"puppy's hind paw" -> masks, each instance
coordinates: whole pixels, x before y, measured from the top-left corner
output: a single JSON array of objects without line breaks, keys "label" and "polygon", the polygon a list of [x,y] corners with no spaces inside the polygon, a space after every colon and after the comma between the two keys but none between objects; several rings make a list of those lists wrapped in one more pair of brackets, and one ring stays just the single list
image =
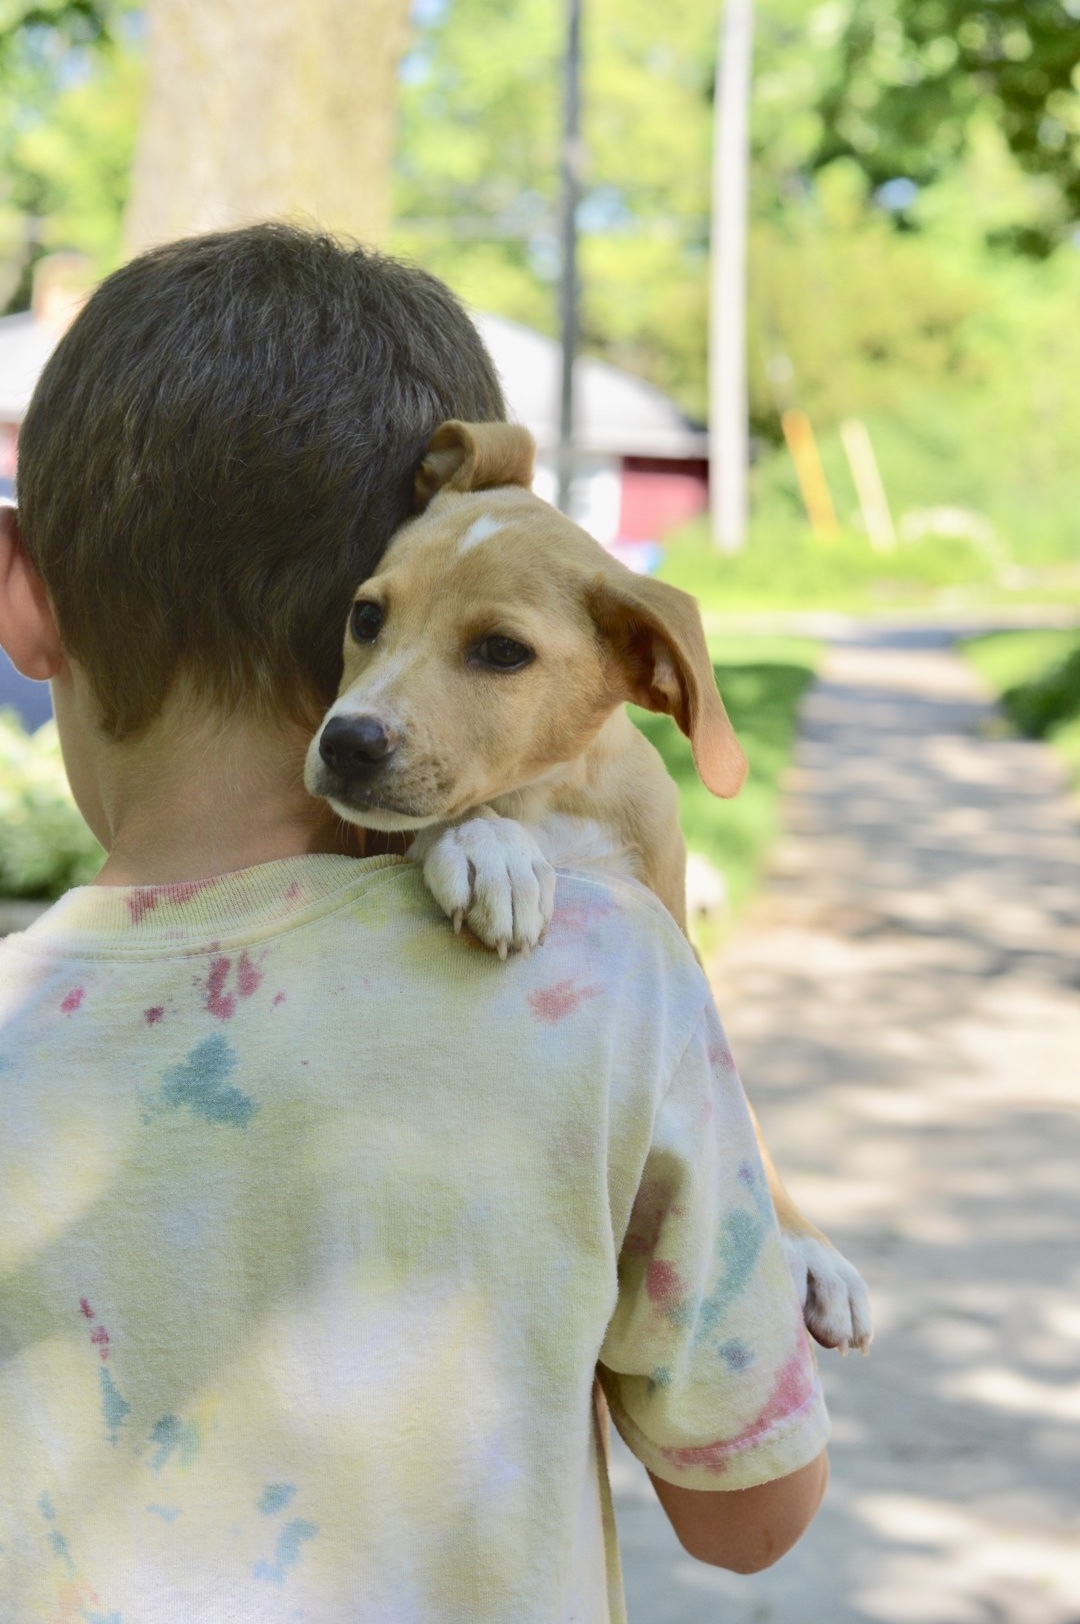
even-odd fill
[{"label": "puppy's hind paw", "polygon": [[456,824],[420,831],[409,854],[421,867],[429,889],[458,932],[464,923],[478,939],[505,960],[511,950],[524,954],[540,943],[554,910],[555,872],[526,827],[483,808]]},{"label": "puppy's hind paw", "polygon": [[784,1232],[783,1238],[788,1264],[802,1304],[807,1328],[818,1343],[846,1354],[852,1346],[868,1354],[873,1336],[872,1320],[867,1289],[857,1270],[837,1249],[818,1237]]}]

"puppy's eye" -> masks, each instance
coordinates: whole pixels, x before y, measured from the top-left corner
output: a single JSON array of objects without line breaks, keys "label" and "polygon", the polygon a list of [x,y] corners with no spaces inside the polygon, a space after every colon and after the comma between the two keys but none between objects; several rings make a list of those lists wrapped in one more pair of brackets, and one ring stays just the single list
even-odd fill
[{"label": "puppy's eye", "polygon": [[520,669],[532,662],[535,657],[534,651],[526,645],[510,637],[494,635],[485,638],[475,645],[470,652],[473,663],[479,664],[498,671],[510,671]]},{"label": "puppy's eye", "polygon": [[369,600],[361,600],[354,603],[351,614],[350,627],[351,634],[355,641],[362,643],[369,643],[375,640],[384,622],[383,608],[376,602]]}]

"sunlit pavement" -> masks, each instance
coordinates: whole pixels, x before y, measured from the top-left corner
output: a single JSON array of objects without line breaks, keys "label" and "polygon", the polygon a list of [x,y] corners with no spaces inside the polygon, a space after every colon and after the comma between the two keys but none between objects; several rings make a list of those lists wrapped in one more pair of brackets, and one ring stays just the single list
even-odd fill
[{"label": "sunlit pavement", "polygon": [[743,1076],[793,1194],[865,1272],[876,1304],[877,1339],[869,1360],[821,1355],[833,1423],[832,1482],[825,1508],[801,1544],[771,1571],[747,1579],[699,1566],[680,1551],[636,1462],[619,1446],[614,1479],[632,1624],[1080,1624],[1080,823],[1056,763],[1042,746],[1003,738],[975,677],[950,650],[944,632],[848,633],[834,645],[806,706],[784,844],[771,887],[715,968],[715,988]]}]

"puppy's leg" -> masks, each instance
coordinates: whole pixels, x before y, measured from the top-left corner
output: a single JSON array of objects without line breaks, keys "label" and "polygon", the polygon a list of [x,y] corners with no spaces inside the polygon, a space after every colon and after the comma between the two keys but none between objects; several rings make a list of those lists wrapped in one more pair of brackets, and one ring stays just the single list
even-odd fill
[{"label": "puppy's leg", "polygon": [[511,949],[526,953],[540,942],[554,911],[555,872],[526,826],[498,815],[491,807],[480,806],[455,823],[435,825],[418,831],[408,854],[411,860],[421,867],[427,887],[459,931],[464,923],[481,942],[497,951],[503,960]]},{"label": "puppy's leg", "polygon": [[803,1307],[806,1326],[822,1346],[838,1349],[843,1354],[852,1346],[868,1353],[873,1333],[868,1291],[857,1270],[820,1231],[804,1217],[784,1187],[763,1138],[757,1117],[750,1107],[760,1153],[780,1227],[788,1264]]}]

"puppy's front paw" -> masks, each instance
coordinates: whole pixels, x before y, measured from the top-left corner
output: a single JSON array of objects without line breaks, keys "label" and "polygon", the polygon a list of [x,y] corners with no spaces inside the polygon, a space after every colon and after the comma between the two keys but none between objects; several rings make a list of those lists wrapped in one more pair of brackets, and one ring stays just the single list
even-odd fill
[{"label": "puppy's front paw", "polygon": [[555,873],[528,830],[518,823],[487,811],[436,831],[421,831],[410,855],[420,863],[429,890],[459,930],[463,922],[487,946],[495,949],[504,960],[511,949],[526,953],[541,941],[554,909]]},{"label": "puppy's front paw", "polygon": [[785,1233],[783,1238],[788,1264],[801,1301],[808,1330],[823,1347],[836,1348],[844,1355],[852,1346],[867,1354],[873,1334],[868,1292],[856,1268],[835,1248],[815,1236]]}]

